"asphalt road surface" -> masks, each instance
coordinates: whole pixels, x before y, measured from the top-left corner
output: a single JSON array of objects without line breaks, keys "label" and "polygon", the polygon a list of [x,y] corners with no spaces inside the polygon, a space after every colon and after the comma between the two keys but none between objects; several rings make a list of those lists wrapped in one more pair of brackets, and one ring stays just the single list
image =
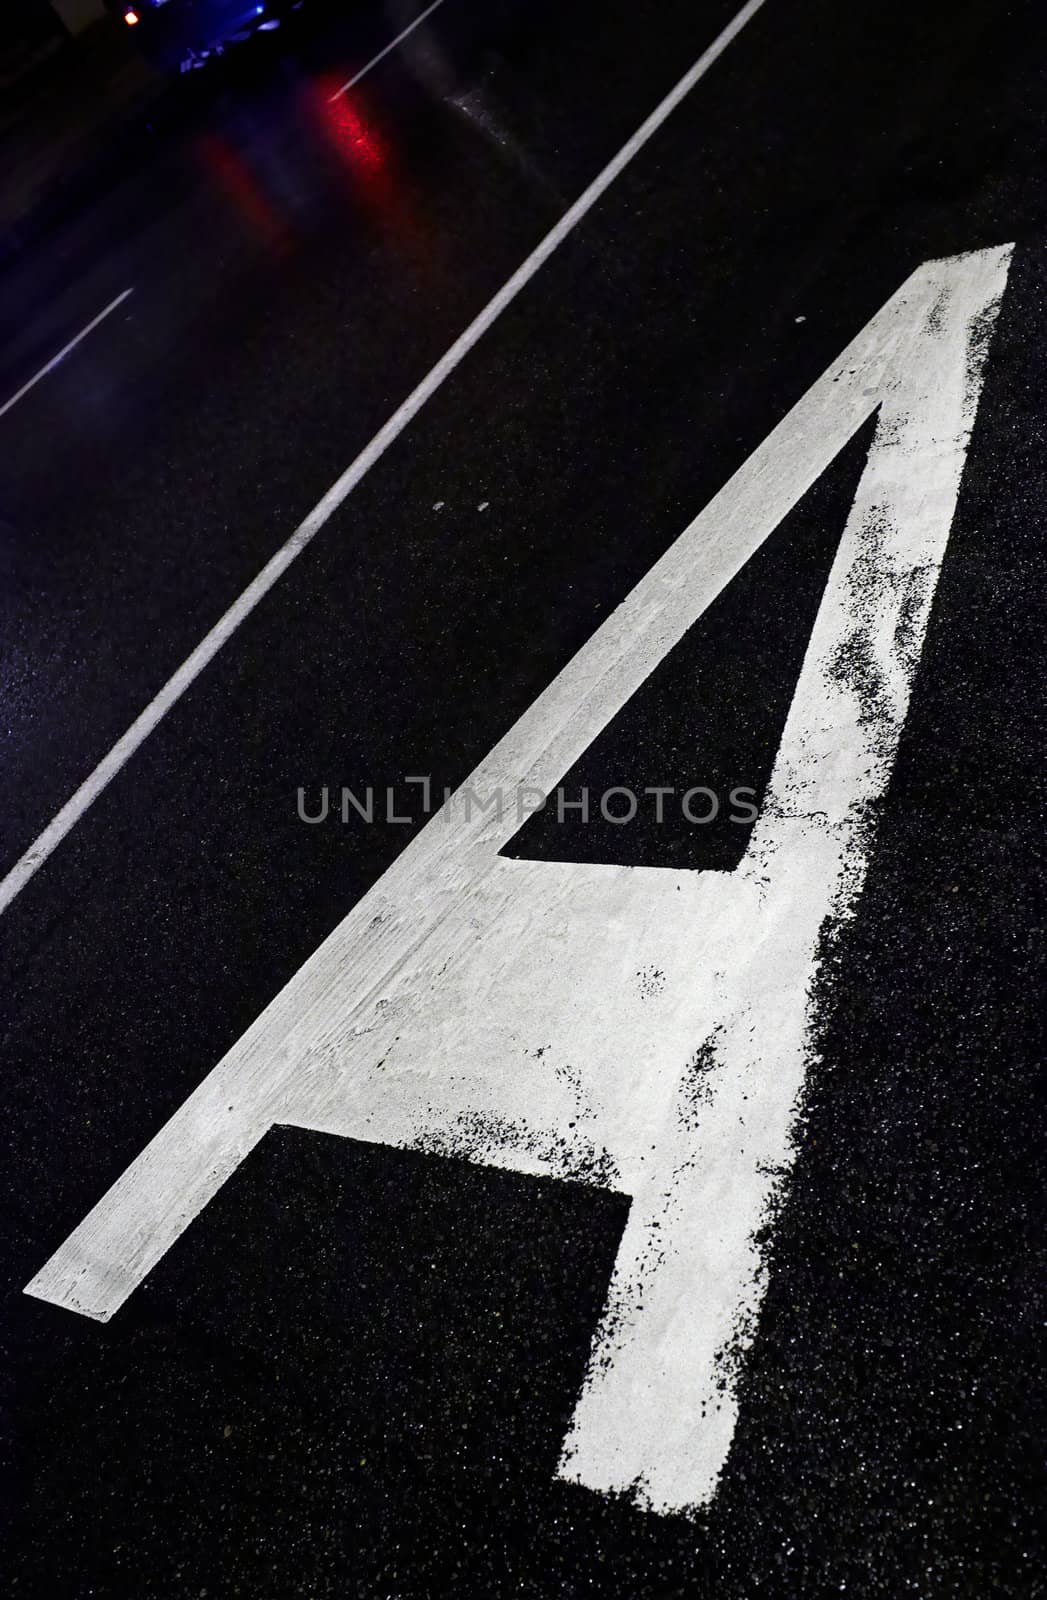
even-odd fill
[{"label": "asphalt road surface", "polygon": [[[1047,1595],[1042,867],[1043,508],[1047,503],[1047,14],[1034,4],[795,0],[638,6],[447,0],[345,93],[338,92],[413,16],[377,2],[318,22],[195,83],[109,185],[0,279],[0,848],[5,1127],[2,1369],[10,1487],[5,1592],[20,1596],[614,1597],[618,1600]],[[514,794],[535,774],[579,805],[469,820],[457,791],[475,772]]]}]

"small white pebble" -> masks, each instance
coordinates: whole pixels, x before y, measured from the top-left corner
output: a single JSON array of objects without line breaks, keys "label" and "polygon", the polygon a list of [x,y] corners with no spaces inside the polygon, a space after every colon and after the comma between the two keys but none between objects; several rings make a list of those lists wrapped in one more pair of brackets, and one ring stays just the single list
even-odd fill
[{"label": "small white pebble", "polygon": [[445,502],[441,500],[434,503],[432,508],[435,512],[444,508]]},{"label": "small white pebble", "polygon": [[489,501],[485,500],[479,504],[477,508],[479,511],[483,511],[487,509],[489,505]]},{"label": "small white pebble", "polygon": [[799,315],[794,319],[797,324],[802,323],[806,321],[806,315]]}]

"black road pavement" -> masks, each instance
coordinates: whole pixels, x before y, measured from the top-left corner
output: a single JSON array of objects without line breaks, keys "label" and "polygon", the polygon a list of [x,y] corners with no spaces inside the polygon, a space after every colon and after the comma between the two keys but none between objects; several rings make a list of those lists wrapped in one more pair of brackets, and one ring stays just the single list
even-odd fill
[{"label": "black road pavement", "polygon": [[[6,1132],[2,1345],[12,1477],[7,1592],[27,1596],[709,1596],[1036,1596],[1044,1587],[1045,1101],[1036,1025],[1042,987],[1042,508],[1047,502],[1047,16],[1033,3],[770,0],[402,434],[0,917]],[[947,556],[858,915],[832,954],[792,1177],[768,1241],[769,1288],[740,1382],[741,1415],[717,1496],[695,1517],[658,1517],[553,1478],[626,1214],[622,1195],[287,1129],[269,1137],[108,1325],[23,1296],[22,1286],[413,835],[414,825],[298,821],[297,789],[397,784],[412,772],[457,785],[902,281],[925,260],[1016,241]],[[117,181],[0,279],[0,405],[120,292],[134,294],[0,419],[0,812],[5,873],[357,453],[733,15],[732,4],[447,3],[346,97],[331,95],[411,14],[375,4],[227,68],[165,123]],[[868,441],[860,435],[572,774],[572,783],[762,785]],[[571,832],[571,858],[731,867],[737,838],[720,830]],[[539,819],[513,848],[535,856],[565,852]]]}]

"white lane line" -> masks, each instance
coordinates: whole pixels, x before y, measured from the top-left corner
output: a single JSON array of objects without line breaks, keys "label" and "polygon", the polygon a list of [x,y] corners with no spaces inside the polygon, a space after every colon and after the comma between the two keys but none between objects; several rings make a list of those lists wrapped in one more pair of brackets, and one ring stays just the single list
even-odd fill
[{"label": "white lane line", "polygon": [[1,914],[178,700],[424,405],[694,87],[765,2],[749,0],[733,18],[427,374],[155,696],[0,883]]},{"label": "white lane line", "polygon": [[38,383],[58,366],[80,343],[133,293],[133,288],[127,288],[108,305],[12,396],[0,408],[0,418],[10,410]]},{"label": "white lane line", "polygon": [[404,39],[408,36],[433,12],[443,4],[445,0],[432,0],[432,3],[379,52],[372,58],[330,98],[329,103],[333,103],[361,80],[387,55]]}]

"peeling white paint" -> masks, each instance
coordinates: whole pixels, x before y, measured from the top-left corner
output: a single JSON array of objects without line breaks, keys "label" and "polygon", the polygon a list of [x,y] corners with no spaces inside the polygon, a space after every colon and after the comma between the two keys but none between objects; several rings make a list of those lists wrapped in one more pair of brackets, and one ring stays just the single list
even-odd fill
[{"label": "peeling white paint", "polygon": [[[1007,277],[1009,246],[928,264],[917,271],[772,433],[304,966],[38,1274],[26,1292],[106,1321],[271,1126],[280,1123],[614,1186],[633,1197],[603,1317],[558,1472],[596,1490],[628,1490],[656,1512],[690,1509],[712,1495],[735,1428],[736,1400],[722,1353],[754,1324],[762,1289],[755,1237],[776,1177],[791,1161],[789,1133],[808,1048],[808,1001],[821,929],[854,908],[869,846],[869,809],[889,777],[958,493],[992,321]],[[528,787],[549,792],[878,406],[879,424],[817,616],[761,813],[743,863],[732,874],[523,861],[498,856],[518,821],[468,806],[467,795]]]}]

